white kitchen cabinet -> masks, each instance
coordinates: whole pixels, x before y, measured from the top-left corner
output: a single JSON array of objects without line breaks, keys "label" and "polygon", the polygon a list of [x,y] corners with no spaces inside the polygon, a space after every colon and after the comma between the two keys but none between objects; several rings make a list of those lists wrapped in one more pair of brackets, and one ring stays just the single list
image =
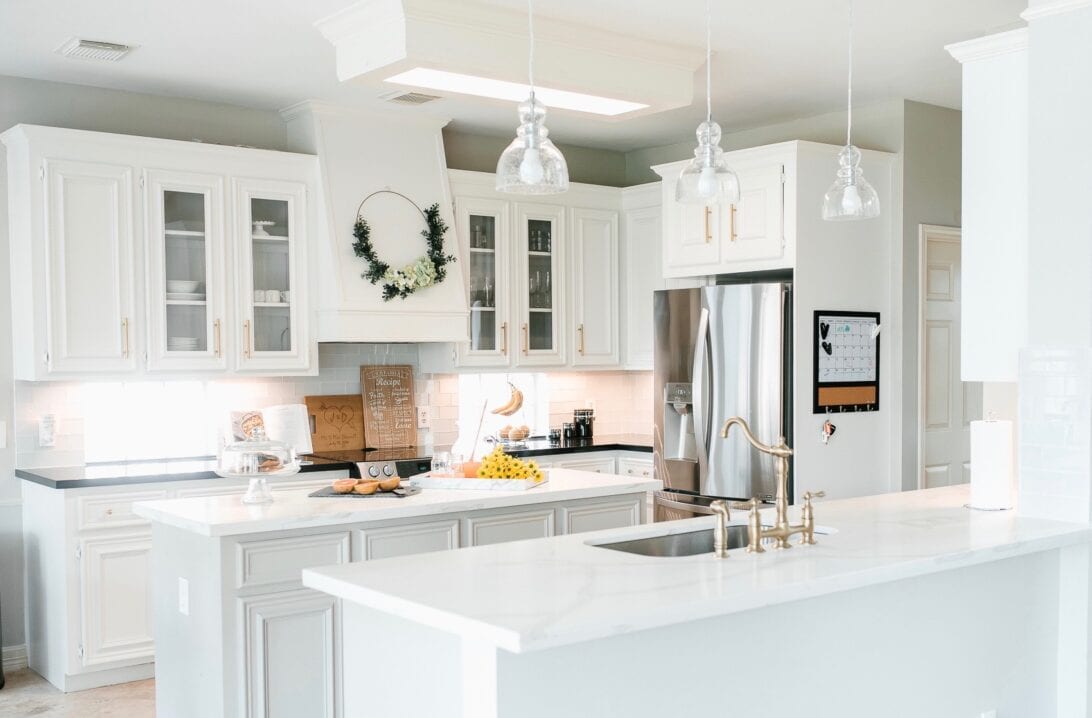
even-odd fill
[{"label": "white kitchen cabinet", "polygon": [[512,342],[514,337],[512,296],[513,234],[510,216],[510,203],[501,200],[470,197],[463,197],[456,200],[457,234],[467,261],[468,303],[470,310],[470,342],[457,344],[458,363],[463,366],[508,366],[512,360]]},{"label": "white kitchen cabinet", "polygon": [[460,536],[458,520],[442,520],[430,522],[380,527],[369,527],[359,531],[362,560],[373,560],[433,551],[454,549],[459,547]]},{"label": "white kitchen cabinet", "polygon": [[90,667],[122,661],[151,660],[154,654],[152,595],[150,583],[151,537],[149,531],[129,534],[112,534],[80,539],[76,555],[80,568],[80,610],[82,633],[77,652],[81,666]]},{"label": "white kitchen cabinet", "polygon": [[307,241],[304,222],[306,195],[305,184],[264,180],[237,179],[233,181],[236,223],[235,264],[238,270],[237,305],[242,309],[236,343],[242,350],[238,360],[239,370],[269,371],[306,369],[310,362],[306,305]]},{"label": "white kitchen cabinet", "polygon": [[564,207],[542,204],[528,204],[520,203],[515,205],[517,250],[514,280],[514,291],[516,298],[516,320],[519,324],[519,349],[515,354],[517,367],[559,366],[565,364],[565,284],[566,220]]},{"label": "white kitchen cabinet", "polygon": [[652,459],[638,459],[621,457],[617,460],[618,464],[617,471],[620,475],[633,477],[650,478],[654,478],[654,465]]},{"label": "white kitchen cabinet", "polygon": [[562,532],[568,534],[634,526],[641,523],[641,499],[632,496],[577,506],[560,508]]},{"label": "white kitchen cabinet", "polygon": [[[129,166],[109,163],[43,159],[47,251],[48,323],[36,331],[49,327],[43,359],[49,372],[68,374],[132,371],[136,366],[135,335],[137,324],[134,281],[133,212],[133,169]],[[29,337],[15,335],[16,347]],[[13,273],[22,269],[13,265]]]},{"label": "white kitchen cabinet", "polygon": [[615,473],[615,460],[613,456],[600,456],[592,458],[567,459],[553,462],[552,466],[560,468],[609,474]]},{"label": "white kitchen cabinet", "polygon": [[[20,380],[131,378],[150,372],[188,375],[233,372],[275,375],[317,373],[317,347],[309,332],[308,227],[318,221],[307,201],[308,187],[318,183],[318,167],[314,156],[18,124],[0,136],[7,149],[14,375]],[[192,291],[169,291],[168,283],[190,282]],[[254,289],[276,291],[276,297],[255,298]]]},{"label": "white kitchen cabinet", "polygon": [[574,343],[572,366],[617,366],[620,362],[619,329],[619,265],[618,212],[577,208],[572,210],[571,279],[572,285],[569,320],[570,338]]},{"label": "white kitchen cabinet", "polygon": [[554,512],[553,507],[514,511],[508,511],[472,516],[466,519],[466,534],[469,546],[478,546],[520,540],[548,537],[554,535]]},{"label": "white kitchen cabinet", "polygon": [[662,178],[663,226],[663,276],[675,278],[788,268],[792,266],[791,235],[786,233],[786,165],[796,166],[796,143],[791,142],[726,153],[726,160],[740,180],[740,198],[735,204],[706,207],[681,204],[675,200],[675,183],[688,160],[653,167]]},{"label": "white kitchen cabinet", "polygon": [[653,370],[653,292],[667,287],[663,276],[661,239],[663,227],[659,185],[649,184],[623,190],[623,209],[624,223],[621,242],[622,327],[623,349],[623,368],[637,370]]},{"label": "white kitchen cabinet", "polygon": [[331,718],[340,714],[340,611],[338,599],[327,594],[306,589],[240,599],[239,604],[243,617],[240,640],[246,657],[246,688],[237,715],[253,718],[304,716]]},{"label": "white kitchen cabinet", "polygon": [[964,382],[1016,382],[1019,377],[1019,351],[1028,344],[1028,291],[1029,215],[1028,199],[1029,129],[1029,66],[1027,27],[951,45],[947,49],[962,65],[962,148],[961,327],[960,376]]},{"label": "white kitchen cabinet", "polygon": [[147,353],[149,370],[224,370],[228,367],[224,336],[228,298],[226,278],[227,261],[223,201],[224,188],[221,176],[147,169],[143,177],[146,226],[145,242],[147,306],[148,310]]}]

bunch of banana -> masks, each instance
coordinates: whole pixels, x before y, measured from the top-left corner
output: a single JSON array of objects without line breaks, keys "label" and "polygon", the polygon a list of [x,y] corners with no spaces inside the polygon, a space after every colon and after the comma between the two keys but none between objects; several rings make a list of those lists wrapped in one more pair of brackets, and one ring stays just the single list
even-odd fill
[{"label": "bunch of banana", "polygon": [[510,416],[516,413],[523,405],[524,394],[509,381],[510,391],[510,399],[506,404],[493,410],[492,413],[496,415]]}]

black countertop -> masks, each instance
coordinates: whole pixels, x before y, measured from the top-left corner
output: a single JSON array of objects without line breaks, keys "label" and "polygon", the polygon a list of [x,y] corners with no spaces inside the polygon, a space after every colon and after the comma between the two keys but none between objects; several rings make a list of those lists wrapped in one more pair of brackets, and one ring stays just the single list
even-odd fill
[{"label": "black countertop", "polygon": [[[54,489],[65,489],[214,479],[218,478],[214,472],[215,458],[206,458],[90,464],[81,466],[16,469],[14,474],[19,478]],[[603,451],[631,451],[652,453],[652,446],[650,437],[637,435],[608,435],[573,444],[552,444],[546,439],[539,438],[526,440],[522,446],[505,447],[508,454],[519,457],[530,457]],[[431,452],[423,447],[410,447],[402,449],[332,452],[302,456],[301,473],[335,470],[356,471],[356,461],[391,461],[412,459],[429,460]]]}]

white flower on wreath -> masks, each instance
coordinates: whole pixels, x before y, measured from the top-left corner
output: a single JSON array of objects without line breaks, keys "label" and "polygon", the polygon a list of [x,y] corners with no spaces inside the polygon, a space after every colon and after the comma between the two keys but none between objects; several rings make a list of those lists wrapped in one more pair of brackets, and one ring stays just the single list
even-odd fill
[{"label": "white flower on wreath", "polygon": [[388,269],[383,278],[384,283],[392,284],[401,290],[406,289],[414,290],[431,286],[436,281],[436,270],[429,257],[425,256],[397,270]]}]

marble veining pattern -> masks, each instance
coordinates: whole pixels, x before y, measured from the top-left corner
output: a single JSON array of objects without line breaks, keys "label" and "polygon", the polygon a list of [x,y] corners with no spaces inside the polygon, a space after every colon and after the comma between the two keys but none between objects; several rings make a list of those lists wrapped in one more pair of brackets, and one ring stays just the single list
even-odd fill
[{"label": "marble veining pattern", "polygon": [[661,489],[661,482],[654,480],[556,468],[551,470],[549,482],[533,489],[514,491],[485,491],[426,489],[419,494],[404,498],[310,498],[307,490],[278,492],[274,502],[266,505],[244,505],[237,496],[219,496],[142,502],[134,504],[134,512],[145,518],[208,536],[226,536],[435,515],[457,511],[462,512],[646,492]]},{"label": "marble veining pattern", "polygon": [[[1092,541],[1092,526],[1021,517],[1012,512],[976,512],[964,508],[970,491],[966,485],[929,490],[817,503],[817,521],[836,530],[815,545],[753,555],[735,549],[727,560],[709,554],[678,558],[647,557],[599,548],[591,544],[704,529],[713,525],[711,517],[412,556],[395,559],[304,570],[304,584],[363,605],[514,652],[526,652],[711,617]],[[745,521],[743,512],[735,513],[735,522]]]}]

